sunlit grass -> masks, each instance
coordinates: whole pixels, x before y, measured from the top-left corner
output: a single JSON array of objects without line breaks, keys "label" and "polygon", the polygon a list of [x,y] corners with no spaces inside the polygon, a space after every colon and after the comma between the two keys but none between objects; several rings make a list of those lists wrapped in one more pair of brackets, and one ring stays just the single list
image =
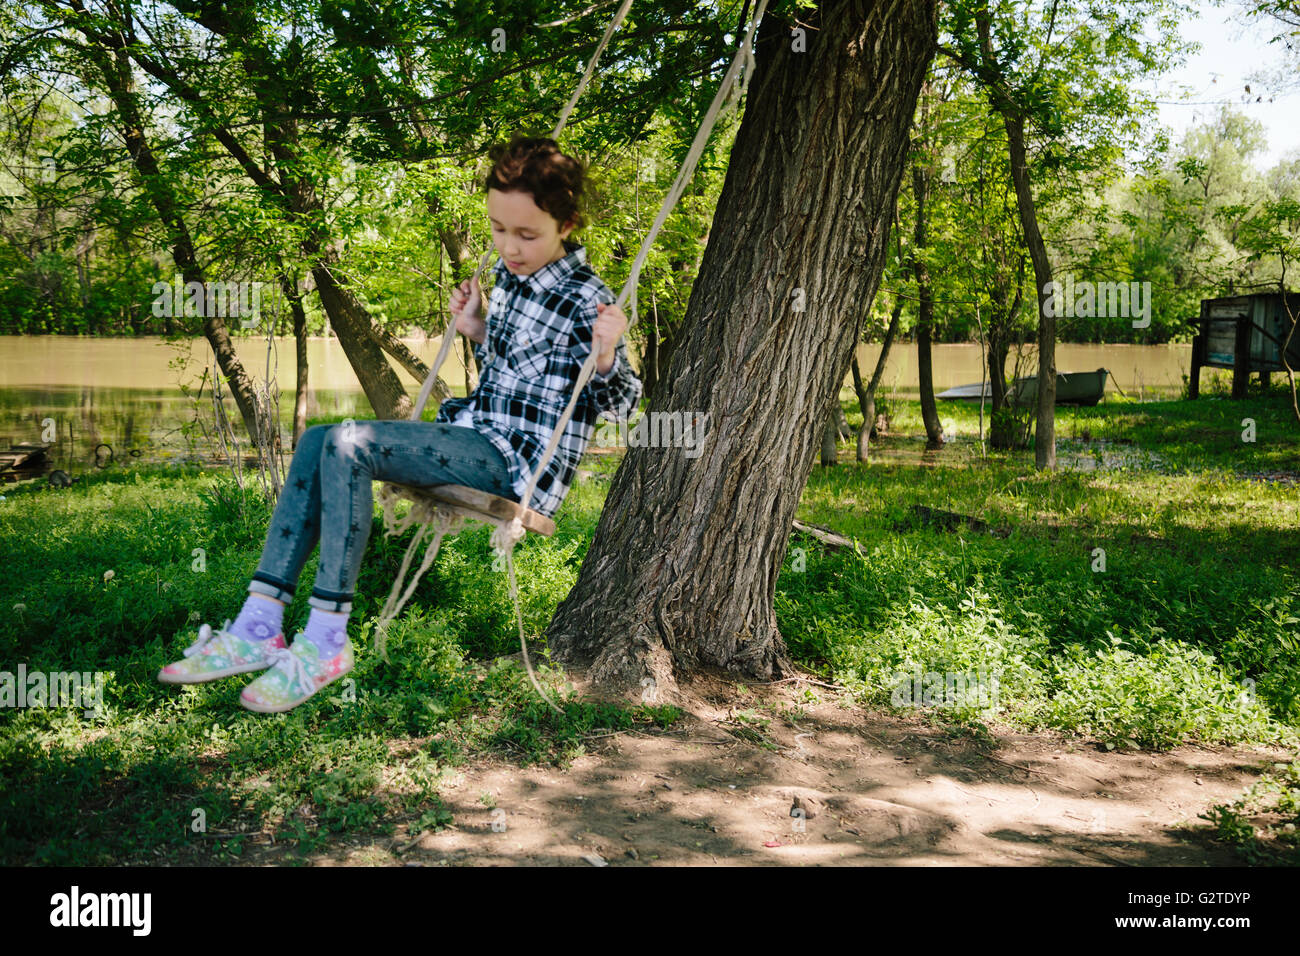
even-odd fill
[{"label": "sunlit grass", "polygon": [[[301,856],[342,835],[446,825],[438,788],[451,768],[485,751],[563,765],[583,751],[583,735],[597,729],[672,721],[672,709],[594,705],[565,694],[562,672],[542,669],[566,713],[559,719],[540,702],[516,667],[498,659],[519,649],[504,574],[492,573],[486,528],[451,538],[390,635],[388,664],[369,649],[374,615],[386,596],[407,539],[387,539],[377,519],[360,579],[352,632],[359,659],[353,682],[280,717],[249,714],[236,705],[239,679],[182,689],[161,686],[153,675],[193,639],[195,623],[234,616],[261,550],[269,511],[254,492],[239,497],[225,477],[192,469],[117,468],[61,492],[36,485],[6,489],[0,522],[0,669],[101,671],[108,675],[104,715],[38,708],[0,711],[0,857],[9,862],[234,861],[270,835]],[[942,412],[958,431],[958,443],[926,456],[919,440],[919,405],[894,404],[894,423],[916,422],[913,433],[882,438],[883,463],[856,464],[847,444],[835,468],[813,468],[798,516],[858,541],[858,551],[831,551],[807,536],[794,535],[775,597],[781,631],[799,663],[846,686],[864,704],[889,710],[900,672],[985,672],[999,677],[997,706],[926,710],[934,719],[981,727],[1051,728],[1123,747],[1165,747],[1182,742],[1292,742],[1300,720],[1300,536],[1296,535],[1300,488],[1242,477],[1256,471],[1298,469],[1300,434],[1277,395],[1225,409],[1213,402],[1132,406],[1124,401],[1061,416],[1062,435],[1129,437],[1164,465],[1039,474],[1029,452],[980,456],[976,415],[965,405]],[[591,455],[558,516],[554,538],[529,538],[516,552],[526,625],[538,634],[574,582],[599,516],[618,456]],[[933,526],[917,514],[916,505],[978,519],[980,528]],[[1247,414],[1257,418],[1255,445],[1221,435]],[[285,616],[290,631],[306,622],[305,588]],[[194,831],[195,810],[206,819],[206,833]]]}]

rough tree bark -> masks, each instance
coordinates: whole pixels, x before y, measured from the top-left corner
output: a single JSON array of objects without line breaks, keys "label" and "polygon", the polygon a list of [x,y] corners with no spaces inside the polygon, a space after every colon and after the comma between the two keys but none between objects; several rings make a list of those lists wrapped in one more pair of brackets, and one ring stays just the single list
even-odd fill
[{"label": "rough tree bark", "polygon": [[650,411],[708,415],[699,455],[687,458],[684,448],[631,447],[611,486],[602,517],[575,586],[547,632],[554,658],[588,668],[587,677],[598,685],[639,688],[648,676],[656,693],[670,699],[693,669],[713,667],[764,680],[794,671],[774,615],[774,594],[796,508],[819,443],[817,427],[845,376],[864,314],[879,285],[912,113],[937,38],[934,0],[833,0],[801,15],[808,49],[792,50],[791,24],[767,16],[759,29],[757,65],[701,267],[667,374],[657,387]]}]

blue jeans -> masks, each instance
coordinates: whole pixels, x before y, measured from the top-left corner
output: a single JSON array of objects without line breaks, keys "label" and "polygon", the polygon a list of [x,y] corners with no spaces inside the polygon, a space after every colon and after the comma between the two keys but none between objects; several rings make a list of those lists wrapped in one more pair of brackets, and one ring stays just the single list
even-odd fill
[{"label": "blue jeans", "polygon": [[416,486],[460,484],[514,500],[505,459],[490,442],[473,429],[449,424],[402,420],[380,420],[316,426],[306,429],[299,441],[269,527],[261,560],[247,590],[287,602],[292,600],[302,568],[318,539],[321,543],[318,569],[308,605],[328,611],[350,612],[357,578],[374,517],[371,481],[381,480]]}]

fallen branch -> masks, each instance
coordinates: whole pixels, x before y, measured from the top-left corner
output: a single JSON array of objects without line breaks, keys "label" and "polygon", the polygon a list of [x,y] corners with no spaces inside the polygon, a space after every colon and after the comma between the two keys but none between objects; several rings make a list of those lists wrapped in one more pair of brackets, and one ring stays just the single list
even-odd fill
[{"label": "fallen branch", "polygon": [[800,532],[811,536],[832,549],[851,549],[855,548],[855,542],[822,528],[811,526],[797,520],[793,521],[793,529]]}]

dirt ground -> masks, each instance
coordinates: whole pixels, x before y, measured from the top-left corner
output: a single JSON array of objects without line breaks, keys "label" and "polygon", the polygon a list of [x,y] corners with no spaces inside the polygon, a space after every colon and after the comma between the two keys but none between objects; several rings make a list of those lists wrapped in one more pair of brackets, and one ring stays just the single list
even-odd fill
[{"label": "dirt ground", "polygon": [[[1240,866],[1241,856],[1188,827],[1205,825],[1196,814],[1237,797],[1268,763],[1294,757],[1282,750],[1183,747],[1164,753],[1109,752],[1095,743],[1040,734],[998,733],[995,749],[949,735],[917,718],[882,715],[843,704],[843,695],[819,686],[820,703],[804,703],[800,681],[755,687],[743,697],[727,682],[705,677],[688,686],[687,712],[671,731],[626,731],[589,738],[588,751],[568,768],[520,767],[502,759],[483,759],[461,767],[441,790],[455,824],[439,832],[398,833],[365,844],[352,841],[312,856],[315,865],[889,865]],[[807,715],[792,722],[777,716],[759,733],[729,719],[734,711],[755,709],[761,703],[803,707]],[[272,862],[276,850],[263,846],[260,862]]]}]

